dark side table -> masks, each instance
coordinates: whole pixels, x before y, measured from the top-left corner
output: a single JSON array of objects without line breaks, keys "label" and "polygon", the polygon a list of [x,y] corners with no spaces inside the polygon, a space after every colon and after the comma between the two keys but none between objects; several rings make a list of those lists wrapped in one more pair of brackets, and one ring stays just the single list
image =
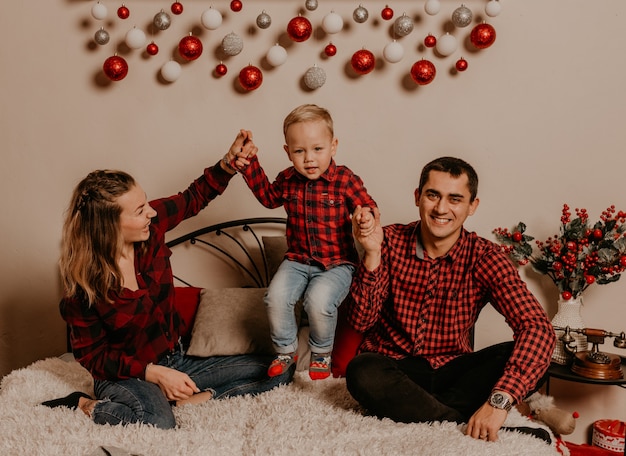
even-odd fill
[{"label": "dark side table", "polygon": [[584,377],[576,373],[572,372],[569,365],[562,365],[554,363],[551,364],[547,372],[546,392],[549,396],[550,381],[551,377],[573,382],[602,385],[616,385],[626,389],[626,358],[621,357],[621,369],[623,374],[623,378],[619,379],[606,380],[602,379],[596,379]]}]

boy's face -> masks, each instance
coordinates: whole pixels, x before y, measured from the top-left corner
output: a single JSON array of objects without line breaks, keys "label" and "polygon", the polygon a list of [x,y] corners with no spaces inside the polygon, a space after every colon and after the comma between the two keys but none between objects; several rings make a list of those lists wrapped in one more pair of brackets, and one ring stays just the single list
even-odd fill
[{"label": "boy's face", "polygon": [[335,155],[338,142],[337,138],[333,138],[329,130],[324,122],[320,120],[294,123],[288,127],[285,137],[287,144],[283,147],[295,169],[302,175],[312,180],[319,178],[329,167],[333,156]]}]

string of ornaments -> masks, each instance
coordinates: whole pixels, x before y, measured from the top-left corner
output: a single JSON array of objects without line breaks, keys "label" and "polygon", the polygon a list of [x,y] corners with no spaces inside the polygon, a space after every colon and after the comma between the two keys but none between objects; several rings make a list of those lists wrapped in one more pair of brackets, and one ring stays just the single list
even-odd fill
[{"label": "string of ornaments", "polygon": [[[384,60],[393,64],[401,61],[405,53],[401,40],[411,34],[415,27],[415,19],[406,13],[396,16],[395,12],[388,4],[380,12],[380,18],[385,21],[392,21],[393,40],[384,46],[381,53]],[[452,55],[458,48],[458,39],[454,33],[446,32],[438,37],[428,33],[421,41],[425,49],[434,49],[435,55],[443,58]],[[130,50],[144,49],[147,56],[156,56],[159,52],[159,47],[153,39],[149,43],[145,32],[135,26],[126,31],[124,42]],[[300,14],[288,21],[286,32],[290,40],[296,43],[303,43],[313,36],[314,26],[308,18]],[[470,43],[478,50],[486,49],[496,41],[496,29],[483,20],[472,27],[469,36]],[[432,60],[422,58],[411,65],[409,72],[412,79],[418,85],[429,85],[435,78],[437,70]],[[354,52],[350,59],[350,66],[357,75],[367,75],[376,68],[376,55],[370,50],[363,48]],[[178,41],[178,53],[184,61],[194,61],[203,54],[203,44],[199,37],[190,33]],[[104,61],[102,69],[107,78],[113,81],[122,81],[130,71],[127,61],[116,53]],[[263,71],[257,66],[249,64],[241,69],[238,76],[239,84],[244,91],[256,91],[263,83]],[[179,0],[170,4],[169,12],[162,9],[155,14],[150,25],[159,31],[166,31],[171,25],[174,17],[183,14],[184,6]],[[473,23],[474,15],[470,8],[461,3],[451,14],[450,21],[454,26],[454,32],[465,29]],[[326,71],[315,63],[303,74],[303,81],[307,88],[315,91],[326,83]],[[322,18],[320,26],[327,35],[332,36],[344,31],[344,17],[332,10]],[[241,53],[244,45],[243,38],[231,31],[222,38],[221,50],[226,57],[232,57]],[[199,16],[200,25],[209,30],[216,30],[222,25],[223,17],[218,9],[211,6]],[[265,55],[266,60],[272,67],[278,67],[287,61],[288,55],[286,48],[277,43],[270,48]],[[182,66],[175,60],[169,60],[160,67],[160,74],[164,81],[171,83],[177,80],[182,73]],[[360,4],[353,10],[352,19],[359,24],[367,22],[370,17],[369,10]],[[97,20],[105,20],[108,15],[108,9],[100,0],[91,7],[91,15]],[[500,15],[501,7],[499,0],[487,0],[484,10],[486,16],[492,18]],[[424,12],[432,17],[441,13],[441,0],[425,0]],[[256,18],[256,26],[260,29],[268,29],[272,24],[272,17],[264,9]],[[102,27],[94,33],[94,42],[102,47],[110,42],[109,32]],[[117,17],[124,21],[130,17],[132,11],[123,4],[117,8]],[[332,58],[339,50],[331,40],[322,51],[327,58]],[[215,66],[214,75],[219,78],[227,74],[229,68],[221,61]],[[465,58],[461,57],[453,65],[457,72],[466,71],[469,65]],[[232,0],[229,6],[231,11],[238,13],[244,8],[242,0]],[[304,6],[307,11],[315,11],[318,7],[318,0],[305,0]]]}]

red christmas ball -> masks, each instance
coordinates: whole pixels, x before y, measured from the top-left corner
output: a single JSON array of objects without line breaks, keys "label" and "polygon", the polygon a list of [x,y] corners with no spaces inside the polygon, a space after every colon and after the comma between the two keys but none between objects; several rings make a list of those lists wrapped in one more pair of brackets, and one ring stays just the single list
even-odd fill
[{"label": "red christmas ball", "polygon": [[374,55],[371,51],[364,49],[354,52],[351,61],[351,65],[354,70],[359,74],[364,75],[370,73],[374,69],[375,65],[375,59]]},{"label": "red christmas ball", "polygon": [[424,85],[428,84],[434,80],[436,74],[436,70],[435,65],[431,62],[427,60],[422,59],[422,60],[415,62],[411,68],[410,73],[412,78],[416,83],[420,85]]},{"label": "red christmas ball", "polygon": [[241,70],[239,74],[239,82],[242,88],[248,91],[256,90],[262,84],[263,78],[262,73],[260,69],[252,65],[248,65]]},{"label": "red christmas ball", "polygon": [[437,41],[436,37],[431,34],[428,34],[424,39],[424,45],[429,48],[436,46]]},{"label": "red christmas ball", "polygon": [[470,36],[470,40],[475,47],[479,49],[483,49],[487,48],[492,45],[495,41],[496,37],[496,32],[493,26],[486,23],[482,23],[475,26],[471,32]]},{"label": "red christmas ball", "polygon": [[121,57],[115,55],[106,59],[103,65],[103,70],[106,76],[113,81],[119,81],[125,78],[128,72],[128,65],[126,61]]},{"label": "red christmas ball", "polygon": [[126,19],[130,16],[130,12],[128,8],[123,5],[122,6],[118,8],[117,13],[118,17],[122,19]]},{"label": "red christmas ball", "polygon": [[561,294],[562,299],[566,301],[572,299],[572,293],[569,291],[563,291]]},{"label": "red christmas ball", "polygon": [[305,40],[309,39],[312,33],[312,26],[310,22],[306,17],[298,16],[291,19],[288,24],[287,28],[287,32],[289,36],[293,41],[300,42],[307,41]]},{"label": "red christmas ball", "polygon": [[146,50],[147,53],[152,56],[157,54],[159,50],[158,46],[153,42],[151,42],[151,43],[147,45]]},{"label": "red christmas ball", "polygon": [[181,39],[179,43],[179,52],[182,57],[187,60],[191,61],[196,59],[202,54],[203,50],[203,46],[201,41],[196,37],[189,35]]},{"label": "red christmas ball", "polygon": [[232,0],[230,4],[230,7],[232,11],[237,12],[241,11],[243,6],[242,2],[239,0]]},{"label": "red christmas ball", "polygon": [[455,66],[457,70],[457,71],[461,72],[466,70],[468,67],[468,63],[465,59],[461,58],[456,62]]},{"label": "red christmas ball", "polygon": [[335,55],[336,55],[337,50],[336,46],[331,43],[326,46],[324,51],[327,56],[331,57]]},{"label": "red christmas ball", "polygon": [[177,1],[173,3],[172,2],[171,9],[172,13],[176,15],[180,15],[183,11],[183,4]]},{"label": "red christmas ball", "polygon": [[389,20],[393,18],[394,12],[389,6],[384,6],[386,7],[382,9],[381,13],[381,17],[385,20]]},{"label": "red christmas ball", "polygon": [[227,66],[222,63],[221,63],[217,65],[215,69],[215,73],[219,76],[224,76],[227,72]]}]

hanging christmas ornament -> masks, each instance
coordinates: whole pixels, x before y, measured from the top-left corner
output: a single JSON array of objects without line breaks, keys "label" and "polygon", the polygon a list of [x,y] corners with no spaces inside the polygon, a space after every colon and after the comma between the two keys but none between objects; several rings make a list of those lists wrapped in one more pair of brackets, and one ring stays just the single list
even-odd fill
[{"label": "hanging christmas ornament", "polygon": [[457,71],[461,72],[465,71],[468,67],[468,62],[463,58],[461,58],[456,62],[455,67]]},{"label": "hanging christmas ornament", "polygon": [[370,73],[375,67],[375,59],[374,55],[371,51],[364,49],[355,52],[351,59],[351,66],[358,74],[363,75]]},{"label": "hanging christmas ornament", "polygon": [[130,15],[130,11],[123,3],[122,6],[118,8],[117,13],[118,17],[121,19],[127,19]]},{"label": "hanging christmas ornament", "polygon": [[144,47],[146,40],[146,36],[144,32],[140,29],[134,27],[127,32],[125,37],[125,41],[127,45],[130,49],[139,49]]},{"label": "hanging christmas ornament", "polygon": [[94,40],[97,44],[102,45],[104,45],[108,43],[110,38],[109,33],[103,28],[102,28],[96,32],[94,36]]},{"label": "hanging christmas ornament", "polygon": [[276,67],[281,65],[286,62],[287,58],[287,53],[286,49],[278,44],[276,44],[269,49],[266,55],[266,59],[270,65]]},{"label": "hanging christmas ornament", "polygon": [[179,1],[175,1],[171,6],[171,12],[176,15],[178,15],[182,14],[183,10],[183,5]]},{"label": "hanging christmas ornament", "polygon": [[424,39],[424,45],[428,48],[436,47],[437,41],[436,37],[431,34],[428,34]]},{"label": "hanging christmas ornament", "polygon": [[462,5],[454,10],[451,19],[453,24],[457,27],[462,28],[468,26],[471,22],[472,18],[472,14],[471,10],[462,4]]},{"label": "hanging christmas ornament", "polygon": [[128,65],[126,61],[121,57],[115,55],[106,59],[103,65],[103,70],[105,74],[110,80],[115,81],[119,81],[125,78],[128,72]]},{"label": "hanging christmas ornament", "polygon": [[331,43],[330,43],[325,47],[324,51],[325,55],[329,57],[336,55],[337,51],[337,49],[335,45]]},{"label": "hanging christmas ornament", "polygon": [[210,30],[214,30],[218,28],[222,23],[223,18],[221,13],[217,10],[210,7],[209,9],[204,11],[201,16],[201,22],[204,27]]},{"label": "hanging christmas ornament", "polygon": [[395,20],[394,25],[394,33],[399,36],[403,37],[411,33],[414,27],[414,23],[412,19],[403,12],[403,15]]},{"label": "hanging christmas ornament", "polygon": [[216,75],[221,76],[219,77],[226,75],[227,71],[227,67],[221,62],[216,66],[215,71]]},{"label": "hanging christmas ornament", "polygon": [[108,11],[105,5],[99,2],[95,3],[91,9],[91,13],[94,18],[98,20],[102,20],[106,18]]},{"label": "hanging christmas ornament", "polygon": [[315,65],[307,70],[304,76],[304,84],[310,89],[314,90],[319,88],[323,86],[326,81],[326,75],[325,71],[321,68]]},{"label": "hanging christmas ornament", "polygon": [[178,62],[172,60],[165,63],[161,68],[161,75],[165,81],[169,82],[173,82],[177,80],[180,76],[182,72],[182,68]]},{"label": "hanging christmas ornament", "polygon": [[415,62],[411,68],[410,73],[413,80],[419,85],[426,85],[433,81],[435,77],[436,73],[436,69],[433,63],[427,60],[422,59],[422,60]]},{"label": "hanging christmas ornament", "polygon": [[301,42],[305,41],[311,37],[312,31],[312,26],[310,21],[306,17],[298,16],[291,19],[288,24],[287,29],[288,36],[295,42]]},{"label": "hanging christmas ornament", "polygon": [[381,17],[385,20],[389,20],[393,18],[394,13],[393,9],[386,5],[385,8],[382,9],[381,13]]},{"label": "hanging christmas ornament", "polygon": [[499,1],[497,0],[491,0],[486,4],[485,9],[485,13],[490,17],[495,17],[499,15],[501,11],[501,6]]},{"label": "hanging christmas ornament", "polygon": [[171,24],[171,18],[168,13],[167,13],[162,10],[154,16],[153,21],[154,26],[158,29],[163,31],[169,28]]},{"label": "hanging christmas ornament", "polygon": [[325,16],[322,21],[322,27],[325,32],[329,34],[335,34],[339,32],[343,29],[343,20],[341,16],[333,11]]},{"label": "hanging christmas ornament", "polygon": [[265,11],[261,11],[263,12],[257,16],[256,21],[257,26],[262,29],[266,29],[270,27],[271,23],[271,17]]},{"label": "hanging christmas ornament", "polygon": [[383,50],[383,56],[385,60],[391,63],[396,63],[403,59],[404,53],[404,49],[402,45],[395,40],[385,46]]},{"label": "hanging christmas ornament", "polygon": [[262,84],[263,78],[262,73],[260,69],[252,65],[248,65],[241,70],[239,74],[239,82],[242,88],[248,91],[256,90]]},{"label": "hanging christmas ornament", "polygon": [[146,52],[150,55],[154,56],[154,55],[158,54],[159,49],[157,45],[156,45],[153,40],[151,43],[147,45],[146,50]]},{"label": "hanging christmas ornament", "polygon": [[353,15],[353,17],[354,21],[358,23],[362,23],[366,22],[369,16],[369,14],[368,10],[361,5],[360,5],[354,10]]},{"label": "hanging christmas ornament", "polygon": [[483,49],[487,48],[492,45],[495,41],[496,37],[496,32],[493,26],[489,24],[483,22],[483,23],[476,25],[471,32],[470,36],[470,40],[475,47],[479,49]]},{"label": "hanging christmas ornament", "polygon": [[439,0],[428,0],[425,4],[425,12],[430,15],[433,16],[439,13],[441,6]]},{"label": "hanging christmas ornament", "polygon": [[230,9],[235,12],[238,12],[242,10],[243,6],[242,1],[240,0],[232,0],[230,4]]},{"label": "hanging christmas ornament", "polygon": [[192,61],[197,59],[202,54],[203,50],[203,46],[201,41],[196,37],[191,35],[186,36],[181,39],[178,47],[179,53],[185,60]]},{"label": "hanging christmas ornament", "polygon": [[318,5],[318,0],[306,0],[305,3],[305,8],[310,11],[313,11],[317,9]]},{"label": "hanging christmas ornament", "polygon": [[437,40],[436,47],[437,52],[442,56],[448,56],[455,52],[458,46],[457,39],[452,35],[447,33],[441,37]]},{"label": "hanging christmas ornament", "polygon": [[224,37],[222,41],[222,48],[225,54],[229,56],[234,56],[239,54],[243,49],[243,42],[242,38],[233,32],[231,32]]}]

